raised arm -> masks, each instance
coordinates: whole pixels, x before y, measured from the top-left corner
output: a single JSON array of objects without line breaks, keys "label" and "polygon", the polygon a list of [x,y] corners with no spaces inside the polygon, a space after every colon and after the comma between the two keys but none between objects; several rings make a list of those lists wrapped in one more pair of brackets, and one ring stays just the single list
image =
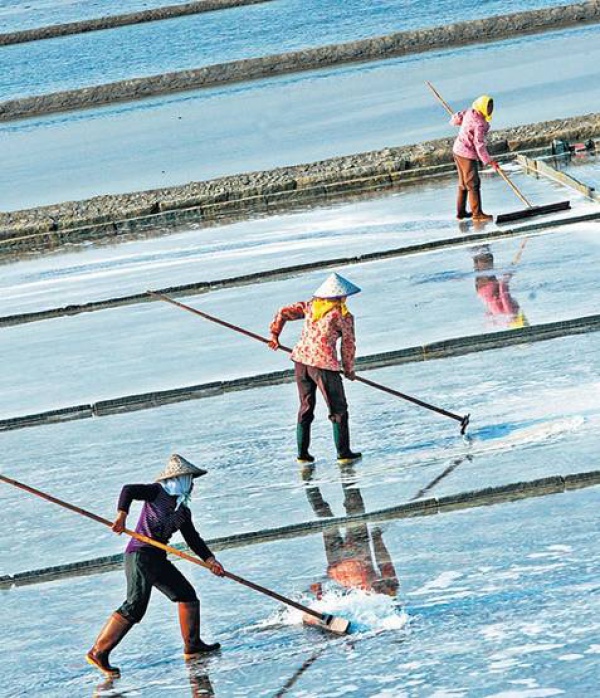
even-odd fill
[{"label": "raised arm", "polygon": [[269,327],[271,338],[269,345],[272,349],[276,349],[280,346],[278,339],[287,321],[291,321],[304,318],[306,314],[308,303],[304,301],[300,301],[291,305],[280,308],[275,315]]},{"label": "raised arm", "polygon": [[161,487],[157,482],[152,484],[132,484],[124,485],[121,491],[118,502],[118,514],[112,526],[112,530],[117,533],[121,534],[126,526],[126,519],[130,509],[131,504],[133,500],[152,501],[155,499]]}]

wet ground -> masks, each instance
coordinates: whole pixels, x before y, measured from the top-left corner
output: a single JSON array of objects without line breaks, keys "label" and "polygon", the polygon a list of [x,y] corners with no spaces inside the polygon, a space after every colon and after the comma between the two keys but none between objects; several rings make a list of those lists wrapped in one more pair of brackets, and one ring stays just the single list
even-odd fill
[{"label": "wet ground", "polygon": [[[0,655],[2,696],[257,696],[421,698],[531,698],[592,696],[597,687],[598,627],[598,487],[432,516],[355,525],[218,552],[227,568],[295,599],[352,621],[350,636],[338,639],[302,625],[298,613],[184,562],[179,565],[202,595],[203,636],[223,642],[222,652],[189,668],[183,663],[174,606],[157,593],[145,618],[113,653],[124,677],[110,684],[84,663],[84,655],[108,614],[122,602],[126,583],[121,571],[0,590]],[[600,372],[597,332],[461,356],[370,371],[364,376],[471,418],[470,443],[461,438],[456,422],[357,383],[347,383],[353,445],[365,455],[352,469],[338,467],[325,409],[319,404],[313,431],[314,469],[300,469],[295,462],[296,388],[291,384],[258,388],[136,412],[2,433],[2,473],[111,518],[122,483],[153,481],[170,453],[178,451],[210,472],[198,482],[192,506],[194,520],[206,539],[376,510],[430,497],[597,469]],[[465,232],[453,219],[454,181],[444,179],[416,188],[335,206],[109,246],[87,246],[1,266],[0,316],[92,301],[164,286],[210,280],[347,255],[388,250],[419,242],[455,238],[457,244],[443,251],[356,264],[338,270],[364,289],[349,302],[356,317],[359,356],[436,340],[575,318],[598,313],[596,223],[580,224],[475,247],[460,242]],[[290,365],[288,357],[166,305],[152,303],[5,328],[0,383],[1,418],[141,391],[280,370]],[[122,552],[126,541],[88,520],[2,484],[1,496],[0,576]],[[307,298],[329,272],[307,272],[290,278],[215,291],[182,300],[262,335],[278,305]],[[574,214],[594,212],[598,206],[561,187],[514,173],[515,181],[536,204],[571,199]],[[484,175],[484,206],[495,214],[521,207],[498,177]],[[581,180],[599,182],[597,161],[573,160],[568,170]],[[513,303],[502,313],[485,291],[502,282]],[[232,149],[247,147],[242,120],[231,136]],[[365,135],[356,114],[356,130],[342,148]],[[144,149],[140,145],[136,166],[141,189]],[[289,325],[282,339],[293,344],[299,328]],[[153,131],[138,121],[139,144]],[[12,173],[16,188],[27,166]],[[350,560],[356,574],[340,574]],[[59,191],[75,191],[64,178]],[[529,90],[545,90],[543,78]],[[65,133],[77,122],[66,117]],[[298,133],[298,148],[309,146]]]}]

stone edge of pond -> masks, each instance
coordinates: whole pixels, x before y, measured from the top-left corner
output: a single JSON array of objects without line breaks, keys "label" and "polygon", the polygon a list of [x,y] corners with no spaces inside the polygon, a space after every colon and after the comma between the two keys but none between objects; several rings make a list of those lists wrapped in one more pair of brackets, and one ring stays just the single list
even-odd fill
[{"label": "stone edge of pond", "polygon": [[[0,433],[25,428],[36,427],[88,418],[108,416],[155,408],[181,402],[218,396],[233,392],[283,384],[293,381],[293,370],[287,369],[281,371],[170,389],[125,396],[43,412],[0,420]],[[525,344],[598,331],[600,327],[600,314],[584,317],[477,335],[473,335],[437,341],[422,345],[357,358],[356,366],[359,371],[373,370],[416,362],[444,359],[476,352],[499,349],[519,344]]]},{"label": "stone edge of pond", "polygon": [[[444,138],[408,145],[331,158],[321,161],[235,175],[163,188],[116,195],[106,195],[17,211],[0,213],[0,256],[55,250],[64,246],[97,241],[112,243],[141,236],[166,234],[191,223],[202,226],[226,223],[258,216],[272,215],[372,193],[393,190],[405,185],[419,183],[431,177],[447,175],[454,171],[452,152],[453,138]],[[490,152],[501,160],[512,159],[515,153],[537,150],[547,154],[552,140],[585,141],[593,148],[600,133],[600,112],[586,115],[522,125],[498,131],[490,137]]]},{"label": "stone edge of pond", "polygon": [[0,103],[0,120],[5,121],[106,105],[216,86],[269,78],[297,72],[324,69],[351,63],[361,63],[465,46],[496,42],[516,37],[584,26],[600,22],[600,4],[596,2],[584,2],[531,10],[403,32],[254,58],[243,59],[157,75],[127,79],[110,83],[5,101]]},{"label": "stone edge of pond", "polygon": [[[362,523],[386,521],[447,513],[455,511],[488,506],[594,487],[600,485],[600,470],[551,476],[538,479],[485,488],[437,498],[424,499],[352,516],[328,518],[208,540],[208,545],[215,551],[258,544],[320,532],[328,528]],[[13,574],[0,576],[0,589],[54,581],[64,578],[113,571],[122,565],[123,553]],[[180,550],[190,551],[184,544],[173,546]]]}]

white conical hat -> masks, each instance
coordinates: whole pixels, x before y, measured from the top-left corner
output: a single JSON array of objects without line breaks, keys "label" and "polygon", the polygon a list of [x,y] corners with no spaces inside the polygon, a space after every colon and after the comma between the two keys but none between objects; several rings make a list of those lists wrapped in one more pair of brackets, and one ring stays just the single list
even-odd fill
[{"label": "white conical hat", "polygon": [[334,299],[359,293],[361,289],[348,280],[336,273],[332,273],[321,285],[314,293],[312,297],[324,299]]},{"label": "white conical hat", "polygon": [[197,467],[178,454],[171,455],[163,472],[156,478],[156,482],[181,475],[190,475],[194,478],[207,474],[206,470]]}]

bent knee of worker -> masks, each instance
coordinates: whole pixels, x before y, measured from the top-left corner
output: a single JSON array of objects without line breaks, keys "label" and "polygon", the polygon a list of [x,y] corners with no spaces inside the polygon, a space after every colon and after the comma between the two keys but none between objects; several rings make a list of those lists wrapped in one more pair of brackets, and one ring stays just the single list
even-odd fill
[{"label": "bent knee of worker", "polygon": [[134,624],[139,623],[143,618],[147,610],[148,604],[147,602],[140,602],[136,603],[126,602],[116,610],[116,613],[123,617],[127,622]]},{"label": "bent knee of worker", "polygon": [[198,596],[193,590],[184,592],[180,591],[172,595],[169,595],[170,600],[177,603],[181,603],[194,604],[199,606],[200,602]]},{"label": "bent knee of worker", "polygon": [[331,413],[330,412],[328,419],[333,423],[342,423],[347,416],[348,414],[347,411]]}]

